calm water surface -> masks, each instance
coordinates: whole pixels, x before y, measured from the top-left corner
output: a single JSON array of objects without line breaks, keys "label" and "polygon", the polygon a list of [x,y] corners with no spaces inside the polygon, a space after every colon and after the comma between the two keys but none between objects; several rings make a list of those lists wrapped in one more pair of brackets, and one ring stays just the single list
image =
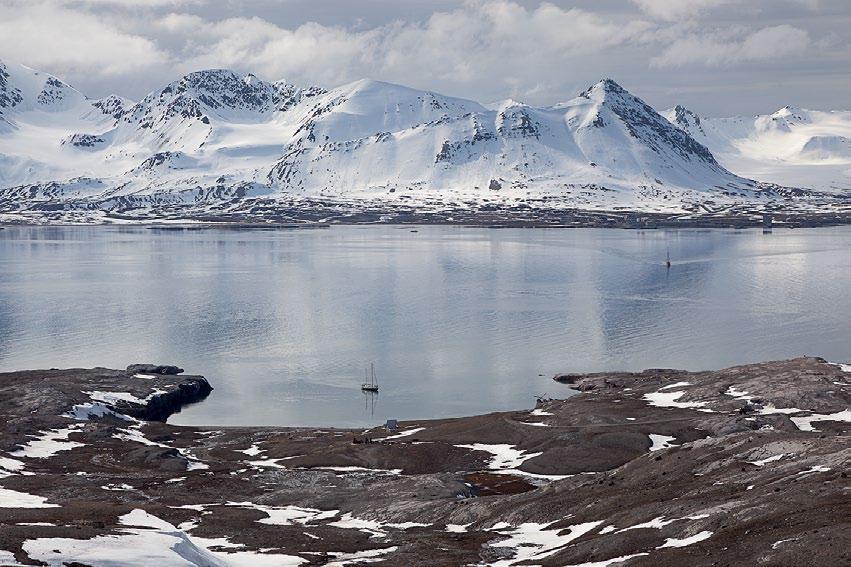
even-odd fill
[{"label": "calm water surface", "polygon": [[[171,421],[186,424],[361,425],[379,423],[389,417],[404,419],[453,416],[532,406],[534,394],[567,395],[549,376],[557,372],[670,367],[701,369],[809,354],[840,361],[851,360],[851,227],[777,231],[767,236],[756,230],[684,230],[668,231],[487,229],[377,226],[294,231],[199,230],[182,232],[112,227],[12,227],[0,231],[0,370],[82,366],[122,367],[133,362],[173,363],[208,377],[216,389],[209,399],[176,415]],[[382,389],[372,405],[359,390],[364,366],[374,360]],[[663,260],[669,248],[674,265],[666,271]]]}]

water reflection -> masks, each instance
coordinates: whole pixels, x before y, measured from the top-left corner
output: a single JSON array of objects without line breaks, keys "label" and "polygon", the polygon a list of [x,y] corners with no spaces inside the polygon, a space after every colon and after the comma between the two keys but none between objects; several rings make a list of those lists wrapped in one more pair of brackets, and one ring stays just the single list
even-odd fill
[{"label": "water reflection", "polygon": [[[172,362],[211,378],[217,391],[208,399],[176,416],[176,422],[217,424],[364,425],[399,419],[447,416],[531,406],[537,393],[561,391],[548,379],[552,373],[669,366],[695,369],[807,354],[851,360],[848,279],[851,269],[851,229],[759,231],[496,230],[422,226],[416,234],[400,227],[339,227],[318,231],[154,231],[138,227],[12,227],[0,232],[0,369],[83,366],[119,366],[142,361]],[[382,400],[359,395],[363,360],[374,360],[381,373]],[[669,249],[673,266],[664,266]]]}]

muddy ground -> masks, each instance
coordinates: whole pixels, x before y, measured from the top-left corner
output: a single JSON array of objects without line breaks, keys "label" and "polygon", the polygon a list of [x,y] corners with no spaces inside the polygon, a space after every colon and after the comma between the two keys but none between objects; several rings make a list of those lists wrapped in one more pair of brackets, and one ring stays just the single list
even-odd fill
[{"label": "muddy ground", "polygon": [[0,565],[341,565],[434,566],[486,565],[599,566],[847,565],[851,560],[851,503],[848,479],[851,369],[814,357],[694,373],[674,370],[556,376],[556,380],[582,393],[564,400],[543,400],[535,409],[443,420],[402,422],[398,431],[288,428],[204,428],[171,426],[161,421],[184,404],[217,394],[203,377],[157,373],[163,368],[41,370],[0,374]]}]

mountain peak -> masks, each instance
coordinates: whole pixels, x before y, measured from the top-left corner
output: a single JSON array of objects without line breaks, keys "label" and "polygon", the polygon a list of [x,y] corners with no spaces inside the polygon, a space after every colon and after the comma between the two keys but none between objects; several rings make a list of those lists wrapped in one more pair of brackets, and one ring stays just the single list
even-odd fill
[{"label": "mountain peak", "polygon": [[604,78],[599,81],[587,89],[582,93],[579,96],[590,99],[604,99],[614,95],[616,96],[629,95],[629,92],[611,78]]}]

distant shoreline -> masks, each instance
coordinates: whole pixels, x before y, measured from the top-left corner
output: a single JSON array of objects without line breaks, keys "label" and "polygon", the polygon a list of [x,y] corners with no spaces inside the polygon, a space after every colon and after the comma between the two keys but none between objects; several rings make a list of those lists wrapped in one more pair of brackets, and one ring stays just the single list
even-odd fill
[{"label": "distant shoreline", "polygon": [[[697,228],[725,228],[729,229],[766,228],[762,213],[738,214],[709,214],[705,215],[628,212],[575,211],[548,214],[542,211],[538,214],[481,214],[383,213],[374,212],[333,216],[320,219],[312,217],[283,219],[246,217],[241,215],[206,216],[180,216],[149,218],[130,215],[105,215],[87,220],[83,218],[47,218],[39,216],[22,215],[20,219],[0,221],[0,227],[33,226],[78,226],[143,227],[160,230],[197,230],[213,228],[230,229],[294,229],[327,228],[333,226],[446,226],[480,228],[612,228],[634,230]],[[842,211],[819,213],[772,213],[772,229],[842,226],[851,224],[851,209]]]}]

